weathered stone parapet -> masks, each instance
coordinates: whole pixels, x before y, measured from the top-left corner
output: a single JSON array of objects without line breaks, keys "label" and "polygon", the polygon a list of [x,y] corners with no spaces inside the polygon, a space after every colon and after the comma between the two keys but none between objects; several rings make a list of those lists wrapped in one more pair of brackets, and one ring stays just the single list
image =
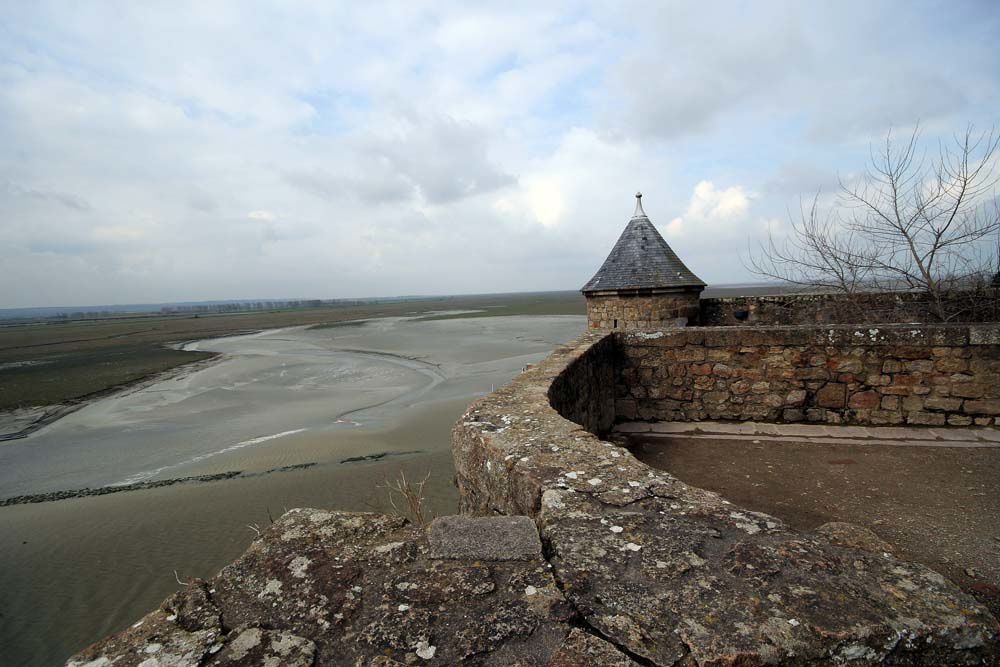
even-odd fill
[{"label": "weathered stone parapet", "polygon": [[[601,439],[578,424],[601,424],[590,412],[604,410],[604,392],[584,387],[574,397],[571,378],[600,377],[599,365],[616,363],[615,349],[592,334],[562,349],[503,389],[475,403],[455,427],[453,449],[464,512],[527,514],[535,518],[559,587],[591,630],[651,665],[875,664],[920,665],[994,664],[998,624],[988,611],[938,574],[920,565],[841,545],[824,536],[795,532],[773,517],[735,507],[717,495],[682,483],[668,474],[645,466],[623,449]],[[538,399],[552,386],[555,407]],[[638,333],[633,336],[659,342],[661,337]],[[661,341],[661,349],[679,349]]]},{"label": "weathered stone parapet", "polygon": [[[702,298],[700,304],[701,323],[710,326],[757,325],[782,325],[871,322],[925,322],[936,320],[926,293],[895,291],[874,291],[851,294],[835,293],[820,293],[718,297]],[[951,295],[946,302],[946,309],[963,322],[995,322],[1000,316],[1000,291],[993,289],[973,296],[961,293]]]},{"label": "weathered stone parapet", "polygon": [[1000,325],[896,325],[861,327],[847,325],[778,327],[700,327],[620,334],[615,411],[618,420],[696,421],[710,419],[863,424],[961,425],[992,425],[1000,410]]},{"label": "weathered stone parapet", "polygon": [[[345,666],[356,667],[406,665],[532,665],[554,667],[601,664],[636,667],[632,661],[606,641],[573,628],[570,622],[575,613],[557,586],[543,557],[535,525],[523,516],[483,520],[456,516],[431,527],[428,534],[399,518],[382,515],[302,509],[289,511],[257,540],[242,557],[209,582],[194,581],[132,627],[81,652],[68,663],[72,667],[146,667],[182,665],[229,666]],[[435,553],[458,545],[464,545],[462,553]]]}]

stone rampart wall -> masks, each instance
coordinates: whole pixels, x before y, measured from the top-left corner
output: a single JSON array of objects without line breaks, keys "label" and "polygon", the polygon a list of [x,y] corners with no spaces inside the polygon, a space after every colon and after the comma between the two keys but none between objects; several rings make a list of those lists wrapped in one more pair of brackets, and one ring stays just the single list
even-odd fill
[{"label": "stone rampart wall", "polygon": [[561,413],[593,433],[606,433],[616,421],[615,394],[620,353],[618,341],[611,335],[599,340],[589,348],[587,354],[573,359],[559,375],[555,376],[548,389],[547,396],[549,403]]},{"label": "stone rampart wall", "polygon": [[[473,404],[454,429],[453,450],[463,512],[475,514],[526,514],[535,520],[555,582],[577,614],[577,622],[645,665],[832,665],[836,664],[899,665],[990,664],[997,659],[997,622],[985,609],[938,574],[918,564],[899,561],[887,553],[864,551],[831,535],[798,533],[776,518],[735,506],[717,495],[685,484],[664,471],[654,470],[590,430],[605,424],[606,390],[584,385],[607,377],[620,368],[623,345],[660,343],[660,350],[671,349],[661,337],[639,332],[604,337],[594,332],[564,347],[502,389]],[[702,340],[691,349],[705,349]]]},{"label": "stone rampart wall", "polygon": [[695,421],[709,419],[866,424],[989,425],[1000,415],[1000,325],[888,326],[863,328],[851,326],[809,327],[716,327],[669,329],[657,332],[636,332],[620,334],[616,416],[620,420],[654,420]]}]

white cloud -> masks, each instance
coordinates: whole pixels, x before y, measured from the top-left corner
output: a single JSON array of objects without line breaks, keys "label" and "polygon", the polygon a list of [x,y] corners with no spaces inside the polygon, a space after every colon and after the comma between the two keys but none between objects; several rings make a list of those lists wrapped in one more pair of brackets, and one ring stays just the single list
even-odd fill
[{"label": "white cloud", "polygon": [[711,181],[703,180],[696,185],[683,215],[675,218],[666,226],[669,236],[677,236],[697,231],[704,236],[721,232],[728,232],[745,219],[749,211],[752,195],[748,194],[743,187],[738,185],[719,189]]}]

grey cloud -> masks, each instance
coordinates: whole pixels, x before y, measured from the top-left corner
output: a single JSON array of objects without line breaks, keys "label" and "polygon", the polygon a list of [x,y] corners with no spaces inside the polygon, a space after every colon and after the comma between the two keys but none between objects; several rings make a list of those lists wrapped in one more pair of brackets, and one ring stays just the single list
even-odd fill
[{"label": "grey cloud", "polygon": [[354,197],[367,204],[390,204],[412,199],[414,192],[412,184],[400,174],[387,170],[384,165],[378,165],[369,160],[367,165],[360,165],[350,172],[344,171],[335,174],[325,169],[319,168],[310,170],[290,169],[281,171],[281,178],[291,186],[327,201],[334,202],[345,197]]},{"label": "grey cloud", "polygon": [[[747,129],[772,123],[800,127],[804,137],[817,142],[857,141],[881,134],[887,126],[939,119],[963,125],[986,99],[995,99],[999,89],[987,63],[995,60],[995,51],[977,40],[982,15],[960,20],[961,13],[978,14],[973,8],[927,7],[915,2],[905,7],[849,1],[835,4],[763,3],[745,7],[722,5],[710,16],[689,6],[660,6],[636,29],[636,47],[609,72],[609,86],[616,91],[614,107],[607,110],[608,120],[644,137],[672,140],[718,131]],[[946,29],[940,17],[945,14],[954,24]]]},{"label": "grey cloud", "polygon": [[215,213],[218,209],[218,204],[208,193],[198,190],[191,193],[187,199],[187,205],[192,209],[204,213]]},{"label": "grey cloud", "polygon": [[905,67],[894,64],[887,67],[883,65],[881,72],[856,77],[840,83],[835,90],[823,96],[823,112],[816,114],[808,135],[810,139],[821,141],[834,141],[845,138],[867,139],[878,138],[889,127],[909,126],[919,121],[928,121],[962,113],[968,106],[968,97],[959,82],[912,67]]},{"label": "grey cloud", "polygon": [[375,137],[365,143],[364,152],[385,158],[398,173],[410,181],[430,203],[440,204],[495,190],[516,183],[515,177],[501,171],[491,162],[488,153],[490,129],[458,121],[446,115],[421,116],[409,114],[401,118],[401,127],[392,134]]},{"label": "grey cloud", "polygon": [[54,190],[27,187],[13,182],[7,182],[7,191],[16,196],[20,196],[44,202],[54,203],[79,212],[88,212],[92,210],[90,203],[83,198],[71,193]]},{"label": "grey cloud", "polygon": [[618,93],[616,101],[624,101],[624,107],[610,111],[641,135],[670,139],[704,131],[712,127],[723,113],[743,108],[752,100],[763,97],[799,72],[809,69],[812,58],[810,43],[795,19],[795,12],[775,13],[764,20],[751,18],[741,21],[738,30],[727,24],[740,18],[723,15],[709,22],[703,14],[673,7],[668,11],[662,8],[639,28],[645,36],[632,56],[623,60],[610,74],[610,84]]},{"label": "grey cloud", "polygon": [[332,156],[328,166],[309,169],[289,168],[280,171],[282,180],[294,187],[331,202],[351,196],[367,204],[390,204],[408,201],[419,195],[431,204],[445,204],[514,184],[517,179],[495,167],[488,154],[490,132],[488,128],[460,122],[446,115],[420,115],[413,113],[391,114],[386,122],[393,130],[371,129],[360,137],[350,141],[346,155]]},{"label": "grey cloud", "polygon": [[810,196],[818,192],[829,193],[836,192],[839,187],[838,175],[827,169],[823,168],[816,165],[802,162],[790,162],[781,165],[775,174],[763,184],[762,191],[769,195],[794,196]]},{"label": "grey cloud", "polygon": [[53,240],[51,241],[44,241],[32,242],[27,245],[27,250],[32,253],[39,254],[47,254],[71,256],[83,255],[92,253],[97,250],[95,244],[84,242],[62,241]]}]

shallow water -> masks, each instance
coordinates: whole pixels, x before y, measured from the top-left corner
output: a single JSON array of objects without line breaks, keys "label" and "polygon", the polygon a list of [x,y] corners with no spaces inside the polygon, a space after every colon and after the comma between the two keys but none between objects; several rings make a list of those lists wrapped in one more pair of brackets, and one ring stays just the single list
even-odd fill
[{"label": "shallow water", "polygon": [[[254,535],[250,524],[264,525],[290,507],[314,506],[363,511],[386,508],[384,492],[376,487],[402,470],[412,479],[431,473],[424,495],[435,514],[457,510],[450,451],[450,427],[472,400],[509,380],[526,364],[542,359],[555,345],[578,336],[585,323],[580,316],[457,319],[422,322],[398,318],[377,319],[363,326],[312,330],[298,328],[199,342],[193,346],[226,354],[221,362],[193,373],[99,401],[22,440],[0,445],[0,497],[239,470],[254,473],[311,462],[313,467],[208,483],[190,483],[140,491],[0,508],[0,665],[54,665],[82,646],[137,619],[178,587],[174,575],[208,577],[244,550]],[[368,462],[341,464],[343,458],[390,451],[419,452]]]}]

